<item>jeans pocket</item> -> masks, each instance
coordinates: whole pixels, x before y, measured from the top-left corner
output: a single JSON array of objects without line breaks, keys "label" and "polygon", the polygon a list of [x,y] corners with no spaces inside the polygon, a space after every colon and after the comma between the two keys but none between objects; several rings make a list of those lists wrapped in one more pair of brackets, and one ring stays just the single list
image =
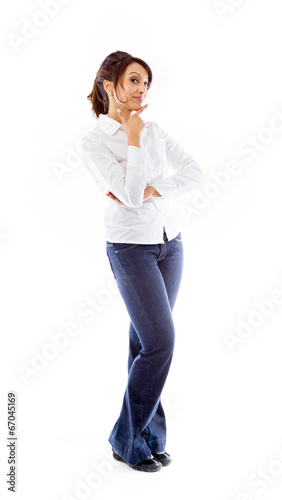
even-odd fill
[{"label": "jeans pocket", "polygon": [[139,246],[139,244],[121,243],[113,243],[113,248],[116,254],[132,249],[138,246]]}]

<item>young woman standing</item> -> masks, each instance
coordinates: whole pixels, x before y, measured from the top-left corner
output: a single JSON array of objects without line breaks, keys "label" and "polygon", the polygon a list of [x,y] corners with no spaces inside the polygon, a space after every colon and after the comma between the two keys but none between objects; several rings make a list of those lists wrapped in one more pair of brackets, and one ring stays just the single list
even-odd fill
[{"label": "young woman standing", "polygon": [[[152,71],[146,62],[123,51],[116,51],[107,56],[97,72],[92,91],[88,96],[98,124],[84,139],[84,161],[102,192],[109,196],[109,203],[105,213],[106,251],[112,271],[130,317],[129,338],[128,379],[120,414],[109,436],[114,458],[127,464],[133,469],[150,472],[157,471],[171,462],[171,457],[166,451],[166,422],[161,396],[172,360],[175,340],[175,332],[172,314],[181,281],[183,266],[183,244],[177,221],[175,221],[169,203],[169,197],[179,196],[196,187],[203,181],[203,171],[199,164],[168,135],[155,121],[142,122],[141,114],[149,104],[142,105],[152,82]],[[168,177],[168,165],[177,172]]]}]

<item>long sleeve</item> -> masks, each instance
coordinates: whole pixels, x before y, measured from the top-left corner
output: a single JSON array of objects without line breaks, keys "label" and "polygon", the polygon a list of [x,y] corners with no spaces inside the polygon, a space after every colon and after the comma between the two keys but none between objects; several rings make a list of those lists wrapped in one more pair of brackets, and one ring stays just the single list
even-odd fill
[{"label": "long sleeve", "polygon": [[171,196],[179,196],[196,187],[203,182],[204,178],[203,170],[197,161],[193,159],[191,155],[185,151],[182,147],[169,136],[165,130],[158,126],[165,141],[166,153],[168,164],[172,169],[177,171],[177,173],[166,178],[158,180],[151,184],[159,193],[163,198],[167,198]]},{"label": "long sleeve", "polygon": [[85,164],[93,176],[98,186],[103,193],[110,191],[123,203],[129,207],[139,207],[142,205],[144,192],[146,185],[146,164],[142,150],[138,147],[133,145],[128,145],[127,164],[125,168],[107,147],[92,139],[85,137],[84,142],[83,155]]}]

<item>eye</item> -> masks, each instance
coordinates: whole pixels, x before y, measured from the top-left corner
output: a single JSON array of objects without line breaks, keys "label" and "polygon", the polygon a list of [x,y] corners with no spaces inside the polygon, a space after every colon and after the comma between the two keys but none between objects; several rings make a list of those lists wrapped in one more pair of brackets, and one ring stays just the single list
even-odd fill
[{"label": "eye", "polygon": [[[131,81],[137,81],[139,80],[135,78],[131,78]],[[149,83],[147,82],[144,84],[147,85],[147,89],[149,87]]]}]

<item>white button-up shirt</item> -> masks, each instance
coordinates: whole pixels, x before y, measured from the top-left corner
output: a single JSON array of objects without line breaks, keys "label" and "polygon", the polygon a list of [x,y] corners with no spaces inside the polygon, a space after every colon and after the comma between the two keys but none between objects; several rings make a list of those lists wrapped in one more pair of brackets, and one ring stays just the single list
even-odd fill
[{"label": "white button-up shirt", "polygon": [[[103,193],[112,192],[124,205],[109,198],[104,218],[106,238],[109,242],[149,244],[163,243],[163,234],[165,229],[168,240],[177,236],[180,230],[170,205],[170,197],[179,196],[196,187],[203,182],[203,171],[199,164],[181,147],[154,121],[144,122],[145,126],[140,133],[140,148],[133,145],[128,145],[128,137],[121,123],[106,115],[100,114],[94,129],[83,138],[83,151],[84,163],[94,178],[98,186]],[[148,186],[153,186],[162,197],[151,197],[143,202],[144,189]],[[168,176],[168,166],[177,172],[173,175]]]}]

